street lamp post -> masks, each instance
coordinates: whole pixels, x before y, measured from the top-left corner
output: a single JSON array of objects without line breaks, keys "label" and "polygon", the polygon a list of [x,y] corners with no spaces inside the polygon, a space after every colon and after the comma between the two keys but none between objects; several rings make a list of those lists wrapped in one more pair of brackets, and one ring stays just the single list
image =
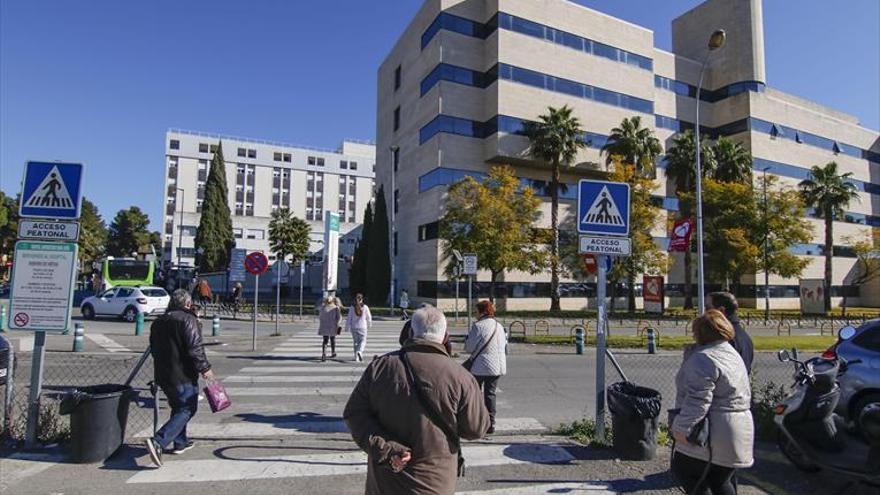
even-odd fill
[{"label": "street lamp post", "polygon": [[770,305],[769,296],[769,271],[768,267],[769,247],[769,235],[768,212],[767,183],[767,172],[771,167],[766,167],[762,169],[763,175],[763,230],[764,228],[763,257],[765,294],[765,309],[764,314],[765,326],[769,320]]},{"label": "street lamp post", "polygon": [[[181,193],[181,199],[179,203],[180,210],[179,215],[179,221],[180,225],[178,226],[179,234],[178,247],[177,251],[178,271],[178,275],[181,265],[181,253],[182,247],[183,225],[183,217],[185,197],[185,190],[181,188],[176,188],[176,192],[177,191]],[[178,282],[179,285],[179,279]]]},{"label": "street lamp post", "polygon": [[398,165],[397,160],[400,147],[395,145],[390,147],[392,164],[391,175],[391,206],[390,204],[391,216],[390,241],[389,243],[390,251],[391,267],[390,294],[389,298],[390,302],[390,310],[391,316],[394,316],[396,285],[396,255],[395,251],[396,213],[396,169]]},{"label": "street lamp post", "polygon": [[701,139],[700,141],[700,99],[705,70],[708,63],[711,52],[720,48],[724,45],[726,38],[725,30],[717,30],[709,37],[708,49],[701,68],[695,103],[696,107],[695,130],[696,181],[697,225],[698,267],[698,283],[699,313],[703,314],[705,310],[705,289],[703,239],[702,194]]}]

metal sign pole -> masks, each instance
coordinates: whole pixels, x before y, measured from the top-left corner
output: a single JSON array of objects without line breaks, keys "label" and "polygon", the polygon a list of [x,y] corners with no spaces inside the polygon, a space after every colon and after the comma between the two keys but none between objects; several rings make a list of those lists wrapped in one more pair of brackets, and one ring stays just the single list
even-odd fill
[{"label": "metal sign pole", "polygon": [[472,295],[473,275],[468,275],[468,302],[466,312],[468,316],[467,325],[467,330],[469,333],[472,323],[472,310],[471,312],[472,304]]},{"label": "metal sign pole", "polygon": [[455,271],[455,321],[457,326],[459,320],[459,296],[460,274],[460,270],[459,266],[456,266]]},{"label": "metal sign pole", "polygon": [[598,270],[597,289],[597,321],[596,332],[597,338],[596,361],[596,404],[595,423],[598,439],[605,439],[605,425],[604,421],[605,405],[605,361],[606,339],[606,326],[605,303],[607,278],[606,269],[606,255],[597,255]]},{"label": "metal sign pole", "polygon": [[15,367],[15,356],[14,349],[10,342],[9,352],[9,356],[7,372],[7,380],[5,385],[4,406],[4,430],[8,435],[10,431],[11,433],[13,416],[12,403],[12,396],[14,388],[14,383],[15,375],[14,371]]},{"label": "metal sign pole", "polygon": [[280,291],[281,275],[281,271],[283,267],[283,259],[276,261],[276,268],[277,266],[276,275],[276,302],[275,325],[275,334],[276,336],[280,335],[279,325],[280,313]]},{"label": "metal sign pole", "polygon": [[300,270],[299,298],[299,317],[302,321],[303,313],[303,285],[304,265],[304,261],[301,261]]},{"label": "metal sign pole", "polygon": [[37,446],[38,438],[38,428],[40,408],[40,399],[43,377],[43,369],[45,353],[45,349],[46,331],[37,331],[35,337],[32,362],[30,396],[29,394],[25,444],[26,448],[33,448]]},{"label": "metal sign pole", "polygon": [[256,352],[257,328],[257,312],[258,300],[259,278],[258,273],[255,277],[255,284],[254,301],[252,319],[252,350]]}]

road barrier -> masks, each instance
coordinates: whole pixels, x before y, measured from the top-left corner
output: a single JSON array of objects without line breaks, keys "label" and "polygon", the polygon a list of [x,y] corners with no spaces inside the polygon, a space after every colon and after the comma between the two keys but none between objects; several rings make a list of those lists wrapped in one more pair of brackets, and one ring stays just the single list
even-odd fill
[{"label": "road barrier", "polygon": [[585,335],[585,330],[581,327],[577,326],[579,327],[575,327],[575,346],[576,354],[581,355],[584,353]]},{"label": "road barrier", "polygon": [[220,316],[215,314],[213,317],[212,324],[212,336],[215,337],[219,335],[220,331]]},{"label": "road barrier", "polygon": [[791,335],[791,324],[781,319],[777,326],[777,336],[781,336],[784,333],[789,336]]},{"label": "road barrier", "polygon": [[135,336],[139,336],[142,334],[144,325],[145,317],[144,313],[139,311],[136,316],[135,321]]},{"label": "road barrier", "polygon": [[833,337],[835,335],[835,331],[834,327],[833,322],[822,322],[819,328],[821,336],[829,335]]},{"label": "road barrier", "polygon": [[551,333],[550,329],[551,329],[549,322],[546,320],[537,320],[534,325],[534,336],[540,335],[544,335],[549,336]]},{"label": "road barrier", "polygon": [[[647,344],[648,354],[655,354],[658,343],[659,332],[656,332],[654,328],[648,327],[645,331]],[[658,335],[655,338],[655,332]]]},{"label": "road barrier", "polygon": [[73,352],[84,352],[84,327],[82,323],[76,323],[75,326],[73,346]]}]

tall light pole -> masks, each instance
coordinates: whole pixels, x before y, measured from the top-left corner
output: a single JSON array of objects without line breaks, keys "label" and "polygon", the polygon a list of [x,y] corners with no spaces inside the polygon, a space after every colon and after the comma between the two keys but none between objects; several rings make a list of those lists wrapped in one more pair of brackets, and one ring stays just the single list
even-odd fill
[{"label": "tall light pole", "polygon": [[700,136],[700,99],[704,75],[711,52],[720,48],[724,45],[726,38],[725,30],[716,30],[710,37],[708,43],[708,49],[702,65],[696,95],[695,141],[696,171],[697,230],[698,264],[698,283],[699,313],[703,314],[705,310],[705,281],[703,243],[702,193],[701,141]]},{"label": "tall light pole", "polygon": [[[180,272],[181,262],[182,238],[183,234],[183,217],[185,197],[185,190],[181,188],[176,188],[176,191],[181,193],[181,199],[179,203],[180,210],[179,215],[179,227],[178,225],[179,234],[178,247],[177,254],[178,276]],[[178,282],[179,285],[179,279]]]},{"label": "tall light pole", "polygon": [[769,247],[769,235],[768,212],[767,183],[767,172],[771,167],[762,168],[763,176],[763,215],[764,219],[763,226],[764,231],[763,256],[765,291],[765,308],[764,315],[765,325],[768,323],[770,310],[769,305],[769,271],[768,267]]},{"label": "tall light pole", "polygon": [[390,242],[389,241],[391,265],[390,296],[389,294],[391,316],[394,316],[396,285],[396,269],[395,236],[396,208],[397,204],[396,199],[396,172],[398,158],[399,146],[394,145],[390,147],[392,167],[391,172],[391,203],[390,207],[391,215]]}]

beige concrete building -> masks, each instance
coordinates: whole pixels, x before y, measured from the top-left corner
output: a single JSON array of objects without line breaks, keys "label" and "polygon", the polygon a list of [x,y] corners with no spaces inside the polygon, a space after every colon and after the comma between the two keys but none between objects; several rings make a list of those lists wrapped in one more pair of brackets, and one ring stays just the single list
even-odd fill
[{"label": "beige concrete building", "polygon": [[[744,144],[754,156],[754,170],[778,175],[782,184],[795,185],[808,175],[810,166],[836,161],[844,172],[852,172],[861,197],[835,226],[834,301],[849,290],[851,304],[878,304],[877,298],[848,285],[855,262],[847,240],[880,225],[880,147],[877,131],[862,127],[853,116],[774,90],[765,75],[762,9],[761,0],[710,0],[672,21],[673,53],[655,48],[653,31],[564,0],[427,0],[378,69],[377,178],[397,206],[397,284],[414,298],[450,306],[455,285],[444,276],[437,220],[441,215],[447,186],[467,175],[481,177],[493,163],[513,164],[520,178],[546,197],[542,226],[549,226],[548,170],[528,158],[523,126],[553,106],[569,105],[583,124],[591,145],[579,154],[576,166],[562,175],[568,185],[605,168],[599,152],[611,129],[627,117],[638,116],[666,146],[677,132],[693,127],[700,68],[712,30],[726,29],[727,44],[711,56],[700,101],[701,128],[712,137],[725,136]],[[549,273],[536,276],[515,272],[504,275],[505,306],[510,309],[549,307]],[[791,248],[811,261],[801,278],[822,278],[822,221],[813,217],[814,242]],[[798,307],[798,280],[771,277],[769,289],[772,307]],[[582,308],[593,291],[592,281],[563,280],[562,308]],[[738,290],[744,305],[763,307],[764,287],[762,275],[744,278]],[[674,187],[666,181],[661,160],[656,195],[666,211],[677,210]],[[675,305],[683,289],[682,263],[676,262],[667,276],[665,289]],[[575,206],[575,188],[570,188],[561,201],[561,219]],[[653,234],[661,246],[668,244],[665,222],[659,222]],[[486,296],[488,272],[478,275],[477,294]],[[391,192],[393,169],[397,191]]]},{"label": "beige concrete building", "polygon": [[[232,216],[236,247],[270,253],[268,225],[273,211],[282,207],[290,208],[294,215],[309,222],[312,228],[311,265],[306,278],[320,287],[325,211],[339,212],[341,223],[339,254],[350,258],[359,239],[365,208],[372,198],[375,184],[375,144],[346,139],[337,150],[331,150],[182,130],[168,130],[165,140],[164,241],[163,261],[171,264],[194,265],[194,239],[199,222],[205,186],[213,153],[218,142],[222,142],[228,191],[228,202]],[[340,262],[340,287],[347,287],[347,263]]]}]

